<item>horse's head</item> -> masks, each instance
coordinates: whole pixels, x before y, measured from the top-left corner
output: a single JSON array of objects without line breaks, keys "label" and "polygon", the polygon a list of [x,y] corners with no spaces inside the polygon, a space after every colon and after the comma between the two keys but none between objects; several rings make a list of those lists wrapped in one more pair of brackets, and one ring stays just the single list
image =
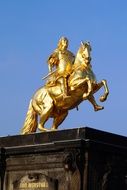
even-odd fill
[{"label": "horse's head", "polygon": [[77,64],[79,61],[80,65],[81,63],[84,64],[89,65],[91,60],[91,53],[90,55],[91,51],[91,46],[89,42],[81,42],[81,44],[78,50],[75,61],[76,61]]}]

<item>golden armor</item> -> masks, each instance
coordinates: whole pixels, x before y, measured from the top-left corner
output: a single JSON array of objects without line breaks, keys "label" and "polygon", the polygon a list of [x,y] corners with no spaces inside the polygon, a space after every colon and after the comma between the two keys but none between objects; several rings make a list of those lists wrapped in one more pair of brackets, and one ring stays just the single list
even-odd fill
[{"label": "golden armor", "polygon": [[59,81],[61,83],[61,87],[63,92],[63,98],[67,98],[68,96],[68,78],[72,72],[72,68],[74,61],[75,57],[74,54],[67,49],[68,47],[68,42],[67,38],[63,37],[59,40],[57,49],[51,54],[47,61],[49,66],[49,72],[51,72],[53,71],[53,67],[56,67],[56,72],[49,79],[47,83],[48,86],[55,84]]}]

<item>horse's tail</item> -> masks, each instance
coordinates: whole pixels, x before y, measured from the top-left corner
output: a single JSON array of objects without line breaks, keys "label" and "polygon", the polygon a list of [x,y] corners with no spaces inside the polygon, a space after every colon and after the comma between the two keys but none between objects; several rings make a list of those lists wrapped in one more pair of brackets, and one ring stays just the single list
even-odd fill
[{"label": "horse's tail", "polygon": [[28,110],[24,124],[24,125],[21,131],[21,134],[29,134],[35,132],[36,132],[37,126],[37,114],[33,108],[32,104],[32,100],[30,100],[30,102]]}]

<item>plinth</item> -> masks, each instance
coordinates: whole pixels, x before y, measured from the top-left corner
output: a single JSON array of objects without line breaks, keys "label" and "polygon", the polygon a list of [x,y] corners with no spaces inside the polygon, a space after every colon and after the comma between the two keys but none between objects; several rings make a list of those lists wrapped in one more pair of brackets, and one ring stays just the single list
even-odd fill
[{"label": "plinth", "polygon": [[0,180],[1,190],[127,190],[127,138],[125,137],[85,127],[86,128],[80,128],[57,131],[53,132],[49,132],[26,135],[22,135],[3,137],[0,138]]}]

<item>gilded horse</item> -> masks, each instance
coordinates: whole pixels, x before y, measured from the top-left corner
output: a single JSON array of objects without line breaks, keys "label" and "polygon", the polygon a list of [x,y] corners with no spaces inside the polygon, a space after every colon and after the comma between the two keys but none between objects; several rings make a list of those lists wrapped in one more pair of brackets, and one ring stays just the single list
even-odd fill
[{"label": "gilded horse", "polygon": [[[104,94],[100,97],[100,101],[102,102],[106,100],[109,93],[109,92],[106,80],[103,80],[98,83],[97,83],[95,75],[92,70],[92,67],[90,63],[91,59],[91,54],[90,56],[91,48],[89,41],[84,43],[82,41],[81,44],[76,55],[74,63],[72,67],[72,72],[69,77],[68,80],[68,93],[69,95],[67,99],[63,99],[63,92],[61,86],[60,78],[57,80],[55,85],[51,86],[45,85],[36,91],[31,100],[29,106],[24,125],[22,129],[21,134],[28,134],[36,132],[37,128],[41,131],[48,131],[44,126],[46,122],[49,118],[53,118],[53,122],[52,126],[50,130],[56,130],[58,127],[64,120],[67,116],[68,115],[68,111],[74,108],[78,107],[78,106],[82,101],[87,100],[91,102],[94,107],[94,110],[97,111],[103,109],[103,107],[98,105],[97,104],[94,98],[93,94],[97,92],[101,87],[104,87]],[[38,115],[40,119],[38,123]]]}]

